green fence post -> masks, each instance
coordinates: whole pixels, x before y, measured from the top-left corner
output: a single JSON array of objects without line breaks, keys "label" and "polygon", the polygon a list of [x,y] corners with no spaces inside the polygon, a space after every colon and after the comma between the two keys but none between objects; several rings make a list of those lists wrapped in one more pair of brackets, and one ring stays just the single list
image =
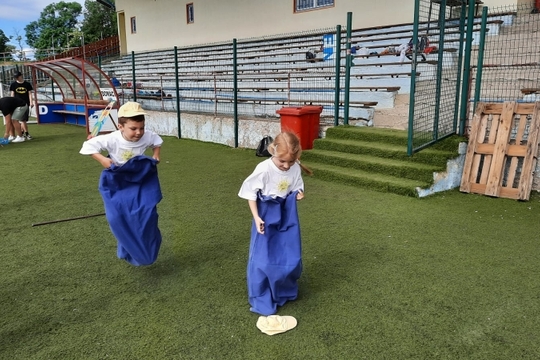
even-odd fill
[{"label": "green fence post", "polygon": [[[441,87],[442,80],[443,62],[443,56],[441,55],[438,62],[437,66],[436,85],[436,100],[434,116],[433,122],[432,139],[434,141],[438,140],[438,130],[440,111]],[[440,5],[439,16],[439,44],[444,44],[444,33],[446,18],[446,0],[442,0]]]},{"label": "green fence post", "polygon": [[135,101],[136,103],[137,99],[136,92],[137,92],[136,87],[136,81],[135,62],[135,54],[133,50],[132,52],[132,77],[133,95],[133,101]]},{"label": "green fence post", "polygon": [[336,50],[335,59],[336,63],[335,70],[335,94],[334,109],[335,107],[334,114],[334,126],[339,126],[339,115],[340,93],[340,84],[341,62],[341,25],[337,25],[336,30]]},{"label": "green fence post", "polygon": [[487,22],[487,18],[488,8],[484,7],[482,10],[482,22],[481,27],[479,49],[478,53],[477,66],[477,73],[475,85],[474,103],[473,108],[473,114],[475,110],[477,102],[479,101],[480,91],[481,91],[482,77],[483,64],[485,41]]},{"label": "green fence post", "polygon": [[52,77],[49,79],[51,79],[51,83],[52,99],[54,103],[55,100],[55,95],[54,82]]},{"label": "green fence post", "polygon": [[239,147],[238,146],[238,134],[239,130],[238,117],[238,103],[237,98],[238,90],[237,67],[237,41],[236,37],[233,41],[233,96],[234,126],[235,148]]},{"label": "green fence post", "polygon": [[[453,130],[454,132],[458,131],[458,120],[460,112],[459,107],[460,103],[461,87],[462,76],[463,60],[463,47],[464,39],[465,33],[464,35],[466,12],[466,6],[461,6],[460,18],[459,31],[460,36],[459,43],[459,48],[458,63],[456,85],[456,90],[454,112]],[[458,134],[463,135],[462,132]]]},{"label": "green fence post", "polygon": [[460,124],[459,135],[463,135],[465,130],[465,124],[467,116],[467,109],[469,92],[468,90],[470,78],[470,72],[471,54],[474,18],[475,6],[475,0],[469,0],[469,5],[467,23],[465,51],[462,88],[461,97],[460,120]]},{"label": "green fence post", "polygon": [[175,74],[176,94],[176,99],[177,119],[178,137],[180,140],[181,136],[181,123],[180,102],[179,80],[178,54],[178,49],[176,45],[174,48]]},{"label": "green fence post", "polygon": [[416,54],[418,34],[419,22],[419,14],[420,0],[415,0],[415,5],[413,25],[413,56],[411,73],[410,94],[409,106],[408,125],[408,131],[407,152],[408,156],[413,156],[413,146],[414,124],[414,115],[416,80],[416,69],[417,61]]},{"label": "green fence post", "polygon": [[350,87],[350,72],[352,60],[351,50],[352,18],[352,12],[347,12],[347,32],[346,55],[346,66],[345,83],[344,106],[344,125],[348,125],[349,121],[349,109]]}]

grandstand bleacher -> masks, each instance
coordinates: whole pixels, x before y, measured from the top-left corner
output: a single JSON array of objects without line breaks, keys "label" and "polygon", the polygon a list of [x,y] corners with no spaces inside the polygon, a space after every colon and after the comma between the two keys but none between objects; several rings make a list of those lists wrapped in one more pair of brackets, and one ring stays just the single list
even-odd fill
[{"label": "grandstand bleacher", "polygon": [[[185,112],[200,112],[214,114],[230,114],[232,110],[233,86],[232,45],[223,43],[181,48],[177,51],[178,70],[175,65],[175,54],[173,49],[154,51],[125,56],[102,65],[104,72],[114,73],[123,85],[122,96],[124,100],[136,97],[149,109],[172,109],[175,105],[177,80],[181,110]],[[283,106],[295,106],[307,104],[320,104],[325,106],[321,117],[334,117],[335,61],[331,58],[325,61],[306,61],[305,52],[322,45],[324,31],[314,33],[272,38],[254,39],[237,42],[237,58],[238,98],[240,115],[261,117],[276,117],[275,111]],[[395,96],[408,94],[410,89],[411,61],[400,62],[391,55],[380,54],[387,48],[398,46],[412,38],[413,24],[400,24],[392,26],[352,30],[351,44],[370,50],[370,55],[356,55],[350,73],[350,94],[349,117],[372,121],[376,110],[392,109]],[[442,57],[451,62],[458,54],[460,36],[456,20],[449,19],[446,27],[446,32],[444,44],[439,44],[439,25],[435,22],[421,24],[420,33],[426,33],[436,50],[427,55],[427,61],[418,63],[415,76],[431,78],[435,70],[435,66]],[[501,27],[511,24],[513,14],[491,17],[488,22],[488,35],[497,35]],[[343,35],[340,68],[345,68],[346,43]],[[479,33],[481,20],[475,18],[473,32]],[[346,82],[341,73],[340,84],[342,94]],[[136,86],[133,90],[133,61],[135,65]],[[343,107],[343,93],[340,98],[340,107]]]}]

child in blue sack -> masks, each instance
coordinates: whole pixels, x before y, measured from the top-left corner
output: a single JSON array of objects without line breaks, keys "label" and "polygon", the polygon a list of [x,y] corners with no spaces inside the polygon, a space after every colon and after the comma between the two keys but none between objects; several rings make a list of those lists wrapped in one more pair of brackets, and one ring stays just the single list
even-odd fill
[{"label": "child in blue sack", "polygon": [[301,174],[302,169],[311,175],[310,170],[302,166],[299,161],[301,150],[299,138],[292,132],[281,132],[268,148],[272,157],[258,164],[254,171],[243,183],[238,195],[247,200],[253,217],[247,274],[248,297],[252,312],[267,316],[277,313],[277,306],[283,306],[287,301],[296,299],[298,294],[298,280],[302,271],[301,240],[296,201],[304,199],[304,184]]},{"label": "child in blue sack", "polygon": [[[151,131],[145,130],[145,117],[146,113],[142,108],[139,103],[133,102],[128,102],[121,106],[118,112],[118,130],[107,134],[94,137],[83,143],[80,153],[84,155],[89,155],[101,164],[104,168],[108,169],[113,165],[119,166],[124,165],[127,161],[136,156],[143,155],[147,149],[152,148],[152,158],[159,162],[161,145],[163,141],[159,135]],[[108,156],[101,155],[101,151],[106,151]]]},{"label": "child in blue sack", "polygon": [[[135,266],[150,265],[156,261],[159,251],[162,239],[158,224],[157,205],[162,197],[157,171],[157,165],[160,160],[160,150],[163,141],[159,135],[151,131],[145,130],[145,113],[140,104],[133,102],[128,102],[121,106],[118,112],[118,130],[108,134],[101,135],[91,138],[83,143],[80,153],[84,155],[90,155],[105,168],[102,172],[99,183],[99,188],[104,204],[106,215],[111,231],[117,239],[117,256]],[[152,157],[144,156],[146,149],[152,149]],[[107,156],[102,155],[101,151],[107,151]]]}]

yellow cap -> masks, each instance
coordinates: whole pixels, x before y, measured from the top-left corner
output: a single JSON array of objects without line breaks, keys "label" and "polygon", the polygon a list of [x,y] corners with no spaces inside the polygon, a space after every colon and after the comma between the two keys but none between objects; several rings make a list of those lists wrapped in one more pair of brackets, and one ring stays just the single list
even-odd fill
[{"label": "yellow cap", "polygon": [[140,115],[146,115],[146,114],[140,104],[136,102],[126,102],[125,104],[120,107],[118,113],[118,117],[134,117]]}]

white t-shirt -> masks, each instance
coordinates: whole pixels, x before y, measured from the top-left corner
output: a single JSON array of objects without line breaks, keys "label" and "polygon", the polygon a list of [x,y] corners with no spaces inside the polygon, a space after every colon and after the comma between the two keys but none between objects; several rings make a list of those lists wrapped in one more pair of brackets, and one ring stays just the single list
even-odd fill
[{"label": "white t-shirt", "polygon": [[298,163],[293,164],[288,171],[281,171],[273,162],[271,157],[257,165],[253,173],[244,181],[238,194],[239,197],[249,200],[256,200],[258,191],[261,190],[262,195],[274,198],[278,197],[285,198],[291,192],[298,190],[303,190],[304,184],[301,174],[301,169]]},{"label": "white t-shirt", "polygon": [[146,130],[144,134],[139,141],[134,142],[128,141],[123,137],[121,131],[118,130],[111,133],[97,136],[84,142],[79,154],[90,155],[107,151],[110,157],[116,165],[122,165],[132,158],[139,155],[143,155],[146,149],[151,148],[160,147],[163,142],[162,138],[152,131]]}]

